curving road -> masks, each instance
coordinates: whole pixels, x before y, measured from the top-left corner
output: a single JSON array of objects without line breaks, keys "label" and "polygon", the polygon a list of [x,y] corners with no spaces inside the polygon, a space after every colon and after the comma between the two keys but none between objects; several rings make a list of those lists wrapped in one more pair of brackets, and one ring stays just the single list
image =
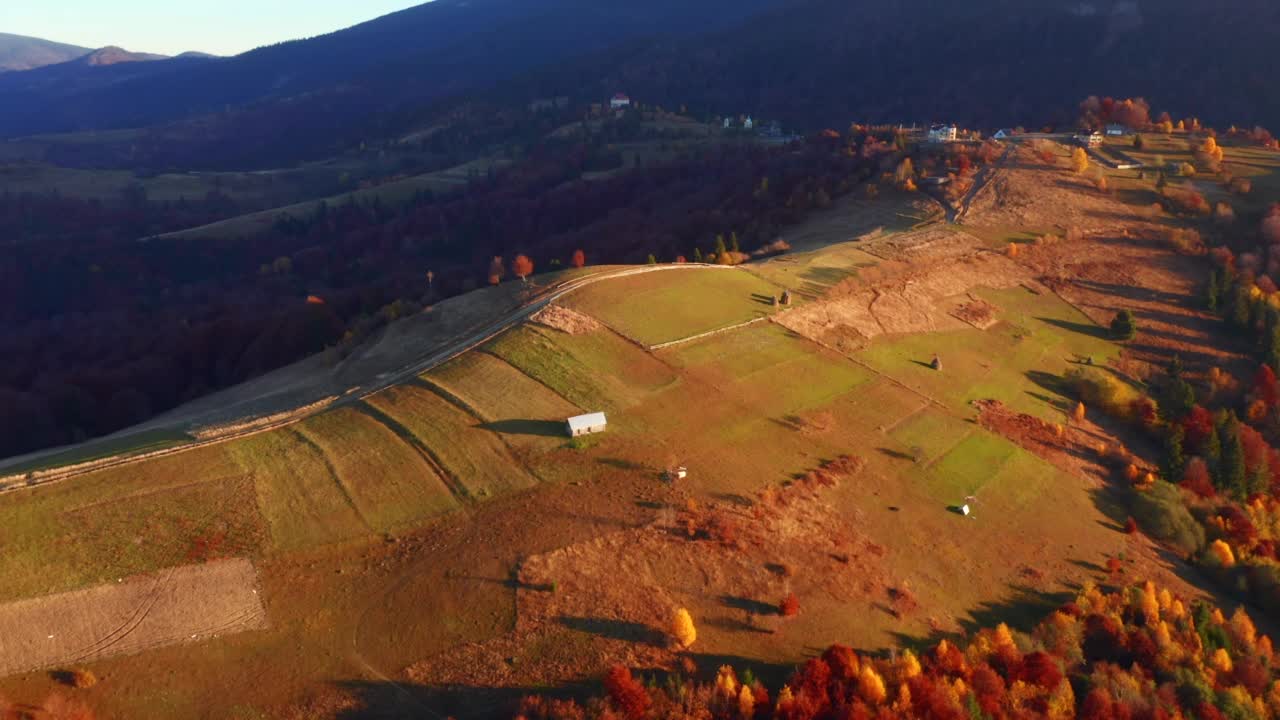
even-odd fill
[{"label": "curving road", "polygon": [[[30,480],[23,474],[0,477],[0,494],[62,481],[88,473],[174,455],[286,427],[333,408],[361,401],[388,388],[405,382],[480,346],[530,317],[548,305],[573,292],[597,283],[650,272],[703,270],[736,271],[739,267],[702,264],[671,264],[638,266],[598,273],[565,282],[538,298],[527,303],[467,335],[425,355],[394,372],[385,374],[376,381],[344,395],[333,403],[296,412],[280,419],[202,439],[171,448],[133,455],[121,455],[37,473]],[[66,447],[55,450],[65,452]]]}]

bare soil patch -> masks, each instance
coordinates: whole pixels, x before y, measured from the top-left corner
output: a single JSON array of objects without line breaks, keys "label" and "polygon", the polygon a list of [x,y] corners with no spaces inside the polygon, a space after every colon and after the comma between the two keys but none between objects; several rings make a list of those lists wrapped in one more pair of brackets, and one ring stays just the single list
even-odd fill
[{"label": "bare soil patch", "polygon": [[531,321],[573,335],[582,335],[597,331],[603,326],[592,317],[563,306],[553,304],[547,306],[532,316]]},{"label": "bare soil patch", "polygon": [[877,245],[873,252],[890,260],[857,278],[846,279],[830,290],[823,299],[775,316],[775,322],[809,339],[842,352],[852,352],[864,348],[872,338],[884,334],[946,331],[995,324],[996,315],[990,306],[968,294],[975,288],[1010,288],[1033,281],[1026,268],[1001,255],[982,248],[976,239],[949,231],[930,230]]},{"label": "bare soil patch", "polygon": [[952,314],[959,319],[978,329],[985,330],[999,323],[998,308],[982,299],[972,297],[969,301],[956,308]]},{"label": "bare soil patch", "polygon": [[1023,153],[976,195],[972,202],[965,224],[978,227],[1063,228],[1076,227],[1087,231],[1118,232],[1134,222],[1133,208],[1124,204],[1113,195],[1098,191],[1086,177],[1075,175],[1061,169],[1051,170]]},{"label": "bare soil patch", "polygon": [[243,558],[175,568],[106,585],[40,598],[19,601],[0,606],[0,677],[48,667],[81,663],[113,656],[131,654],[154,648],[264,628],[268,620],[257,590],[257,574],[251,562]]}]

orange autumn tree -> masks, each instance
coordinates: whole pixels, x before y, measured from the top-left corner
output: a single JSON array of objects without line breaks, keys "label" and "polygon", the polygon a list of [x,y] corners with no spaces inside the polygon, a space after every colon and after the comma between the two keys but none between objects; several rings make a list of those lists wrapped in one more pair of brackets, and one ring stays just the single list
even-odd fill
[{"label": "orange autumn tree", "polygon": [[527,277],[534,273],[534,265],[531,259],[523,254],[518,254],[512,263],[512,273],[523,282],[527,281]]}]

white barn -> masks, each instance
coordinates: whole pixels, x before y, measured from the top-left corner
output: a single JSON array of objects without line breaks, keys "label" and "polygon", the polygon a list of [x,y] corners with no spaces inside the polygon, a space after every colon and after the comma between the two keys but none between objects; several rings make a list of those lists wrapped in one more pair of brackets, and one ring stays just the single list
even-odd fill
[{"label": "white barn", "polygon": [[567,423],[567,429],[570,437],[576,437],[604,432],[607,428],[607,422],[606,415],[601,412],[568,418]]}]

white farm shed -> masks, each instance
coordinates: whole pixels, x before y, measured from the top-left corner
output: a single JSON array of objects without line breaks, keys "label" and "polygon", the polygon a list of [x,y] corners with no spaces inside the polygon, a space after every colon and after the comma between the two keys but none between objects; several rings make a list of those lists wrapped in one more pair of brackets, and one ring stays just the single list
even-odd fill
[{"label": "white farm shed", "polygon": [[569,418],[567,421],[567,428],[570,436],[575,437],[604,432],[607,428],[607,420],[604,412],[598,412]]}]

